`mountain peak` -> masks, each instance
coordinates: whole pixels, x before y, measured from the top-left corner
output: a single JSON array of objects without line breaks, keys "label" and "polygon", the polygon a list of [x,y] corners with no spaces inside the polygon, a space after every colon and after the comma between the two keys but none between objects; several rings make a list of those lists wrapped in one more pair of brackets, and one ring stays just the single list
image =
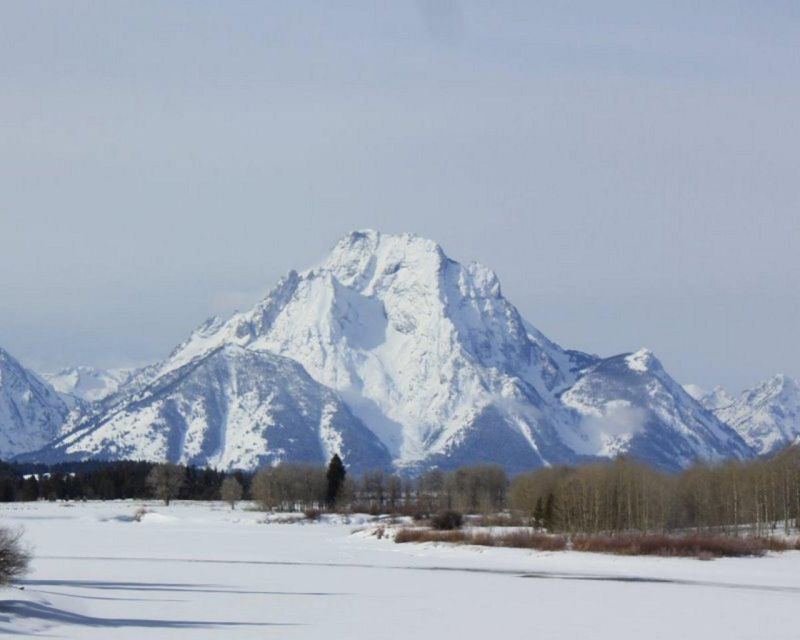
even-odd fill
[{"label": "mountain peak", "polygon": [[704,407],[712,411],[716,411],[721,409],[734,403],[735,399],[726,388],[721,385],[717,385],[709,392],[704,394],[699,400]]},{"label": "mountain peak", "polygon": [[305,274],[329,273],[345,286],[361,290],[373,289],[383,281],[402,270],[412,270],[420,277],[435,277],[448,259],[441,247],[436,242],[414,234],[386,234],[372,230],[362,230],[349,233],[337,242],[326,259],[318,269],[313,269]]},{"label": "mountain peak", "polygon": [[752,389],[744,391],[741,397],[746,397],[749,402],[762,402],[780,398],[792,398],[797,397],[800,393],[800,382],[784,374],[777,374],[757,385]]},{"label": "mountain peak", "polygon": [[690,383],[682,385],[685,391],[694,399],[700,401],[706,396],[708,392],[702,387],[696,384]]},{"label": "mountain peak", "polygon": [[372,229],[362,229],[349,232],[334,245],[331,254],[353,251],[361,252],[365,250],[374,252],[382,248],[386,249],[401,247],[418,251],[425,251],[442,252],[441,246],[434,241],[414,233],[407,233],[391,234]]},{"label": "mountain peak", "polygon": [[653,352],[646,348],[642,348],[637,351],[625,357],[626,364],[633,371],[643,373],[660,370],[662,367],[660,362],[653,353]]},{"label": "mountain peak", "polygon": [[766,385],[780,393],[781,392],[796,393],[800,388],[800,382],[793,378],[783,373],[778,373],[767,381]]},{"label": "mountain peak", "polygon": [[62,369],[54,373],[44,373],[43,378],[60,394],[68,401],[78,399],[91,402],[101,400],[115,392],[134,374],[134,370],[125,368],[113,369],[102,369],[85,365],[80,365],[75,367]]},{"label": "mountain peak", "polygon": [[757,453],[769,454],[794,441],[800,434],[800,382],[783,374],[778,374],[751,389],[745,390],[734,400],[723,406],[713,407],[720,419],[734,427]]}]

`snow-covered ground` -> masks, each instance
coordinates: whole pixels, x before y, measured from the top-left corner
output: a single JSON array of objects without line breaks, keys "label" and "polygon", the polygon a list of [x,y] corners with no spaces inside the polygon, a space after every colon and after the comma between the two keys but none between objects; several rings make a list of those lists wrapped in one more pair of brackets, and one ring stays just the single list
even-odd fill
[{"label": "snow-covered ground", "polygon": [[261,513],[212,504],[179,503],[166,507],[153,503],[140,523],[131,519],[140,502],[65,504],[46,503],[0,504],[0,524],[23,527],[35,553],[32,573],[15,589],[0,590],[0,631],[31,637],[70,638],[288,638],[506,638],[679,639],[798,638],[800,624],[800,551],[754,559],[725,559],[706,562],[687,559],[626,558],[569,552],[544,553],[521,550],[398,544],[353,531],[365,525],[360,521],[307,524],[265,524]]}]

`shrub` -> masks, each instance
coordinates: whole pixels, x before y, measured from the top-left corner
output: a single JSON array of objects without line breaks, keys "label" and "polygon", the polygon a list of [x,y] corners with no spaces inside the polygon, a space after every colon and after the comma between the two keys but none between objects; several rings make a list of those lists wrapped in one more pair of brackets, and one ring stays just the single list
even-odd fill
[{"label": "shrub", "polygon": [[452,530],[448,531],[425,529],[406,528],[399,530],[395,537],[396,543],[421,542],[441,542],[493,547],[521,548],[548,551],[564,550],[567,545],[567,539],[563,536],[554,536],[527,531],[518,531],[508,532],[496,535],[486,531],[474,532],[466,532],[462,530]]},{"label": "shrub", "polygon": [[453,510],[444,510],[435,515],[431,520],[431,526],[437,530],[446,531],[460,529],[463,523],[463,517],[460,512]]},{"label": "shrub", "polygon": [[22,530],[13,530],[5,528],[0,528],[0,585],[5,585],[10,583],[13,579],[21,576],[27,573],[30,560],[30,554],[28,550],[23,547],[21,540]]},{"label": "shrub", "polygon": [[136,522],[141,522],[143,518],[146,514],[150,513],[150,510],[142,506],[142,507],[137,508],[133,515],[133,520]]},{"label": "shrub", "polygon": [[444,542],[453,543],[458,542],[463,543],[466,538],[466,534],[462,531],[456,530],[442,531],[438,530],[405,528],[398,531],[395,537],[395,542],[399,543],[418,542]]},{"label": "shrub", "polygon": [[311,521],[319,521],[321,517],[321,510],[313,508],[305,509],[303,513],[306,520]]},{"label": "shrub", "polygon": [[501,535],[495,537],[495,546],[515,548],[524,548],[545,551],[557,551],[564,550],[567,546],[568,542],[566,536],[544,534],[526,530],[521,530],[499,534]]},{"label": "shrub", "polygon": [[[578,551],[627,555],[647,555],[673,557],[692,557],[706,560],[719,557],[761,556],[768,551],[783,551],[800,548],[800,541],[791,542],[775,538],[751,537],[738,538],[727,536],[701,535],[697,534],[680,536],[658,535],[624,534],[620,535],[583,535],[572,538],[572,549]],[[482,546],[533,549],[543,551],[559,551],[568,548],[567,536],[545,534],[530,530],[521,530],[494,534],[488,531],[438,530],[415,528],[405,528],[398,531],[395,537],[396,543],[421,542],[440,542]]]},{"label": "shrub", "polygon": [[607,553],[622,555],[643,555],[666,556],[695,557],[704,559],[719,557],[761,556],[767,551],[785,551],[792,547],[789,543],[775,538],[717,536],[696,534],[680,536],[626,534],[628,535],[596,535],[575,537],[572,542],[572,548],[579,551]]}]

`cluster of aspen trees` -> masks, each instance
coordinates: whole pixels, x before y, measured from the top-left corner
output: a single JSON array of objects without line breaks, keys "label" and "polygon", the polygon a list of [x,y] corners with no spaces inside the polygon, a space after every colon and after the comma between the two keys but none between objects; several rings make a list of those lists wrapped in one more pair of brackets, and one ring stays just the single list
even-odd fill
[{"label": "cluster of aspen trees", "polygon": [[[745,531],[763,536],[777,530],[789,532],[797,528],[800,515],[800,447],[791,447],[768,459],[733,461],[715,465],[699,464],[679,473],[664,473],[624,457],[613,461],[573,467],[550,467],[509,478],[498,465],[475,465],[447,472],[435,469],[410,478],[382,471],[369,472],[357,477],[346,477],[338,503],[341,510],[377,513],[400,513],[425,516],[453,508],[466,514],[505,514],[515,521],[555,532],[575,533],[709,531],[731,534]],[[252,479],[251,495],[263,508],[279,510],[315,509],[324,506],[326,489],[325,466],[285,464],[259,471]]]},{"label": "cluster of aspen trees", "polygon": [[511,483],[509,491],[509,507],[550,530],[573,533],[590,533],[632,531],[647,533],[685,530],[710,531],[733,534],[743,531],[764,535],[780,529],[787,533],[797,528],[800,515],[800,447],[791,447],[771,458],[744,462],[733,461],[718,465],[697,465],[677,474],[662,473],[630,460],[619,459],[607,464],[595,464],[572,468],[564,467],[549,468],[518,476]]},{"label": "cluster of aspen trees", "polygon": [[311,464],[299,464],[295,463],[263,468],[252,478],[250,489],[252,497],[262,508],[270,510],[289,511],[317,508],[323,507],[327,487],[325,467]]},{"label": "cluster of aspen trees", "polygon": [[[495,465],[477,465],[446,472],[436,469],[415,477],[405,477],[384,471],[367,472],[356,478],[348,476],[342,487],[338,502],[342,509],[375,513],[432,514],[444,509],[455,509],[468,513],[488,513],[503,510],[506,505],[509,480],[502,468]],[[325,467],[303,464],[282,464],[278,466],[260,470],[253,478],[251,485],[252,498],[264,508],[278,510],[299,510],[319,508],[323,505],[326,489]]]}]

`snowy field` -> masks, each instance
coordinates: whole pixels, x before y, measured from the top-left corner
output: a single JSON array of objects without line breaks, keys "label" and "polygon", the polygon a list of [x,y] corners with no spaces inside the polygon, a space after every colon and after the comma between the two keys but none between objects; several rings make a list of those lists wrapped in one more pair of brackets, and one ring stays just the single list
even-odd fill
[{"label": "snowy field", "polygon": [[0,505],[0,523],[23,527],[35,553],[32,573],[15,589],[0,590],[0,632],[26,637],[71,638],[223,638],[482,638],[568,638],[776,639],[800,637],[800,551],[754,559],[695,560],[691,559],[624,558],[576,553],[399,544],[354,532],[363,523],[264,524],[264,514],[212,504],[147,505],[154,511],[138,523],[131,519],[140,502],[65,505],[45,503]]}]

